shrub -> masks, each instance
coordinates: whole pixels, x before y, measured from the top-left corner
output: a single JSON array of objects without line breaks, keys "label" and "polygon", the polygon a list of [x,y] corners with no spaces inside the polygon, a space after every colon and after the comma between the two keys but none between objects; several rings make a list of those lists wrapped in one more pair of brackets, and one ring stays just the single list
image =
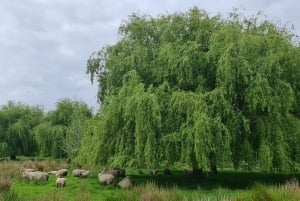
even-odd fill
[{"label": "shrub", "polygon": [[9,177],[2,177],[4,176],[0,177],[0,192],[8,191],[9,190],[12,183],[12,179]]}]

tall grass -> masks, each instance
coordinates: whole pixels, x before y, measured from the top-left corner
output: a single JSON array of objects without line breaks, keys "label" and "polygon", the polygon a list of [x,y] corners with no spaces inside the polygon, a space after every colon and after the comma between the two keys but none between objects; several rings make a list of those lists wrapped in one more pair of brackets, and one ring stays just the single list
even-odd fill
[{"label": "tall grass", "polygon": [[0,192],[8,191],[10,188],[13,181],[13,178],[17,176],[18,172],[19,165],[15,162],[9,162],[5,161],[0,163]]},{"label": "tall grass", "polygon": [[[170,188],[171,189],[161,188],[157,187],[154,183],[151,182],[141,186],[136,186],[129,194],[129,198],[131,198],[135,195],[137,195],[139,201],[180,201],[183,199],[176,191],[176,187]],[[133,193],[133,195],[130,195],[130,193]]]},{"label": "tall grass", "polygon": [[294,178],[292,178],[292,179],[286,182],[286,184],[277,186],[268,186],[259,184],[254,187],[254,191],[252,196],[252,200],[259,201],[299,201],[300,199],[300,190],[298,180]]},{"label": "tall grass", "polygon": [[18,162],[8,161],[3,161],[5,162],[0,162],[0,176],[8,178],[6,177],[8,177],[12,178],[18,174],[18,171],[20,167],[20,164]]},{"label": "tall grass", "polygon": [[12,178],[6,177],[1,176],[0,179],[0,192],[8,191],[9,190],[12,183]]},{"label": "tall grass", "polygon": [[0,201],[22,201],[19,197],[15,191],[3,191],[5,192],[1,192],[0,195]]},{"label": "tall grass", "polygon": [[77,201],[89,201],[91,200],[91,196],[89,191],[86,186],[81,184],[80,186],[79,184],[79,192],[78,194]]}]

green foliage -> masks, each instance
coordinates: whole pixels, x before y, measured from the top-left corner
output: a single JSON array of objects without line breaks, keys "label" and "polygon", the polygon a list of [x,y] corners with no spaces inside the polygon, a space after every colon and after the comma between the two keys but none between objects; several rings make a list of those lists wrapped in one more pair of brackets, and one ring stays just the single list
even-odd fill
[{"label": "green foliage", "polygon": [[58,101],[55,110],[51,111],[47,114],[43,123],[39,125],[34,128],[35,139],[39,146],[41,156],[52,156],[57,158],[62,157],[68,157],[72,159],[78,155],[81,142],[83,136],[83,132],[84,126],[86,120],[92,117],[92,113],[88,106],[84,103],[79,101],[75,101],[68,99],[63,99]]},{"label": "green foliage", "polygon": [[299,141],[299,79],[300,73],[299,46],[293,42],[293,36],[285,28],[281,28],[266,20],[261,20],[259,15],[250,18],[236,12],[231,12],[227,18],[220,16],[209,16],[205,11],[193,8],[187,12],[164,15],[155,18],[150,16],[133,14],[119,28],[120,40],[114,45],[106,47],[91,56],[88,62],[87,71],[90,75],[92,83],[95,79],[99,85],[98,98],[102,106],[94,125],[89,125],[90,130],[100,130],[92,133],[98,136],[88,136],[82,144],[84,150],[88,149],[90,139],[97,140],[98,151],[91,154],[91,163],[100,163],[104,165],[126,165],[151,168],[164,164],[171,165],[177,162],[187,163],[193,167],[206,169],[212,166],[223,166],[232,164],[236,169],[246,164],[248,168],[259,168],[263,171],[286,171],[294,169],[299,159],[299,150],[296,145]]},{"label": "green foliage", "polygon": [[5,157],[9,155],[8,148],[8,144],[5,142],[1,142],[0,145],[0,157]]},{"label": "green foliage", "polygon": [[5,156],[10,156],[13,160],[17,154],[29,155],[33,155],[37,150],[37,146],[32,133],[33,128],[40,123],[44,114],[41,108],[33,106],[34,107],[28,106],[23,104],[10,101],[7,105],[2,106],[0,112],[0,127],[1,151],[0,155]]},{"label": "green foliage", "polygon": [[35,127],[33,132],[35,135],[35,139],[37,142],[39,146],[40,155],[43,156],[47,157],[52,156],[57,158],[65,156],[64,155],[64,153],[62,149],[65,136],[64,138],[67,128],[64,126],[58,125],[54,126],[50,123],[49,122],[45,122]]}]

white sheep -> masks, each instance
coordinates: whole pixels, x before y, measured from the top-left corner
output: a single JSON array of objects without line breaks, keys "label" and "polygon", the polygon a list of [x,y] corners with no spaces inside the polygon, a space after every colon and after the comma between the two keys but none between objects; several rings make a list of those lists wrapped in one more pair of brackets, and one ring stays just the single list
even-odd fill
[{"label": "white sheep", "polygon": [[50,175],[56,175],[57,173],[57,171],[51,171],[47,173]]},{"label": "white sheep", "polygon": [[119,178],[120,176],[120,170],[112,169],[107,170],[109,169],[104,169],[99,173],[102,174],[110,174],[114,176],[115,178]]},{"label": "white sheep", "polygon": [[67,176],[68,170],[66,169],[61,169],[56,171],[56,176],[59,177],[63,177]]},{"label": "white sheep", "polygon": [[99,182],[102,184],[111,184],[115,183],[116,177],[115,179],[114,175],[110,174],[103,174],[99,173],[98,176]]},{"label": "white sheep", "polygon": [[72,173],[73,177],[80,177],[81,173],[81,172],[85,171],[81,169],[75,169],[75,171],[74,169]]},{"label": "white sheep", "polygon": [[72,173],[74,177],[86,178],[89,174],[89,171],[81,169],[74,169]]},{"label": "white sheep", "polygon": [[133,183],[130,177],[128,176],[124,178],[117,184],[123,189],[127,189],[132,187],[133,185]]},{"label": "white sheep", "polygon": [[22,175],[25,179],[32,181],[34,180],[37,181],[48,181],[49,176],[48,173],[38,171],[36,172],[23,172]]},{"label": "white sheep", "polygon": [[65,187],[66,185],[66,180],[67,182],[66,178],[60,177],[59,176],[56,180],[56,187]]},{"label": "white sheep", "polygon": [[90,172],[89,171],[85,171],[80,173],[80,178],[87,178],[88,177]]},{"label": "white sheep", "polygon": [[33,172],[36,170],[32,169],[21,167],[20,170],[21,175],[23,172]]}]

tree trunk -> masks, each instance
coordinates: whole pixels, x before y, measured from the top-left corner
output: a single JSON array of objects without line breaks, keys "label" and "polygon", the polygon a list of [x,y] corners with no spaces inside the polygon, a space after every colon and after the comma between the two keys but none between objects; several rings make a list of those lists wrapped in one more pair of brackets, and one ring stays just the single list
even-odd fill
[{"label": "tree trunk", "polygon": [[202,176],[203,172],[202,169],[203,168],[199,169],[198,163],[196,159],[195,153],[192,153],[190,157],[191,157],[193,175],[198,176]]},{"label": "tree trunk", "polygon": [[210,173],[216,174],[218,173],[217,166],[217,158],[215,153],[210,153]]}]

